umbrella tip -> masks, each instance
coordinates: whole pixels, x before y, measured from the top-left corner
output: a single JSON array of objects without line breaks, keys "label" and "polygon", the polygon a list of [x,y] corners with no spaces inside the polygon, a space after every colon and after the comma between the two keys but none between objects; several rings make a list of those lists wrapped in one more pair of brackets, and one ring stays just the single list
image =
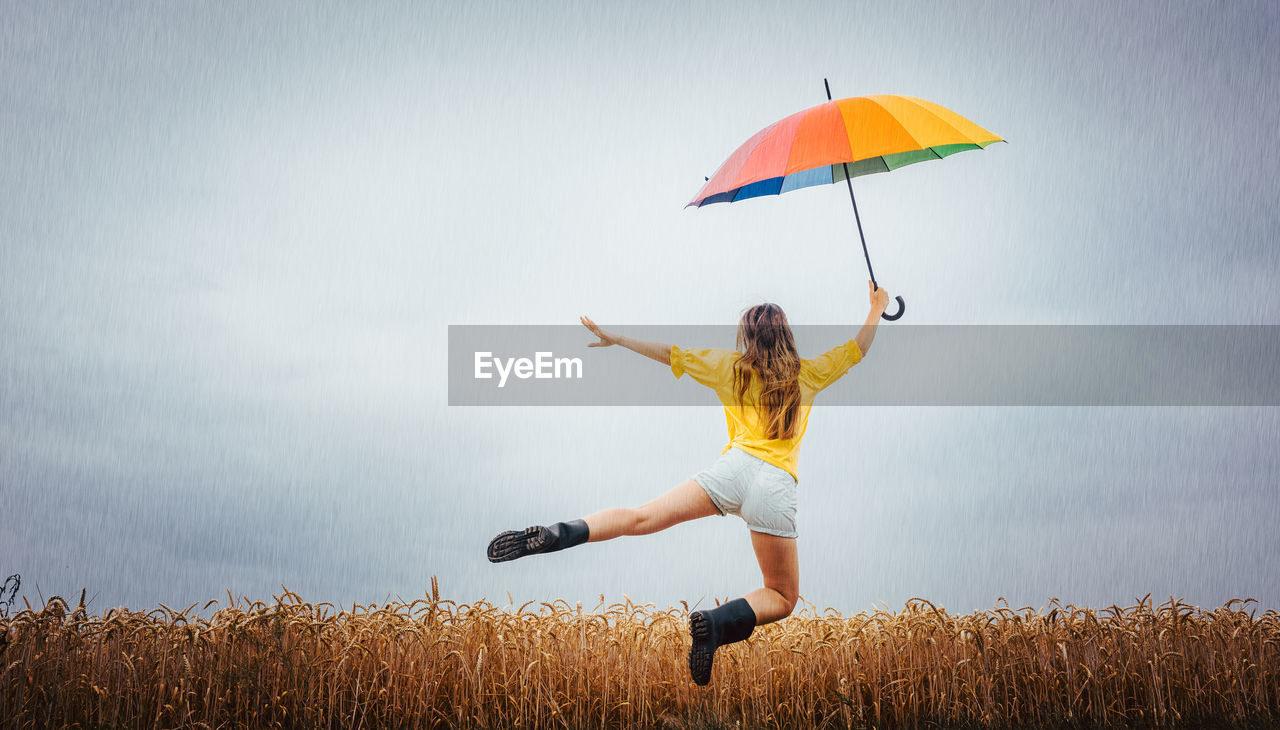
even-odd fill
[{"label": "umbrella tip", "polygon": [[709,181],[709,177],[704,176],[704,181]]}]

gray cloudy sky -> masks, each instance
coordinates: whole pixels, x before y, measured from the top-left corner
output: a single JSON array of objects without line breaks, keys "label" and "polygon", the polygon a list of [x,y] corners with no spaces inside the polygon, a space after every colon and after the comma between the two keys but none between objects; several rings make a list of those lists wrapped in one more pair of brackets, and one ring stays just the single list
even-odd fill
[{"label": "gray cloudy sky", "polygon": [[[644,501],[706,466],[724,444],[723,417],[711,408],[449,408],[445,350],[448,324],[570,324],[583,312],[605,325],[733,323],[743,307],[769,298],[802,324],[860,324],[866,310],[865,273],[844,189],[833,185],[694,211],[681,208],[737,144],[776,119],[824,100],[823,76],[839,97],[890,92],[936,100],[1009,139],[1009,143],[854,181],[879,281],[911,306],[904,324],[1280,324],[1280,151],[1280,7],[1273,2],[781,3],[2,3],[0,7],[0,371],[0,573],[22,573],[24,594],[98,594],[93,608],[187,604],[231,592],[264,598],[284,584],[308,599],[346,604],[420,595],[433,574],[455,600],[632,599],[663,605],[742,594],[760,582],[742,522],[720,518],[538,559],[491,567],[482,549],[496,531]],[[847,613],[920,595],[957,611],[1009,602],[1127,603],[1148,592],[1212,606],[1245,595],[1279,608],[1276,408],[830,408],[814,411],[801,462],[802,595]]]}]

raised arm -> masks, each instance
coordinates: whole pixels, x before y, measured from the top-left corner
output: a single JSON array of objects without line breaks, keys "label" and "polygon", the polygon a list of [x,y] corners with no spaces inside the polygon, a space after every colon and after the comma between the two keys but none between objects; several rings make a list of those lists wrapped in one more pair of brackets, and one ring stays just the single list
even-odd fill
[{"label": "raised arm", "polygon": [[582,316],[579,321],[599,338],[598,342],[590,343],[588,347],[605,347],[613,345],[619,345],[668,366],[671,364],[671,345],[639,340],[625,336],[607,332],[598,327],[590,318]]},{"label": "raised arm", "polygon": [[887,307],[890,297],[887,291],[882,288],[876,288],[872,282],[868,281],[870,304],[870,311],[864,324],[854,339],[863,355],[869,350],[874,339],[881,316]]}]

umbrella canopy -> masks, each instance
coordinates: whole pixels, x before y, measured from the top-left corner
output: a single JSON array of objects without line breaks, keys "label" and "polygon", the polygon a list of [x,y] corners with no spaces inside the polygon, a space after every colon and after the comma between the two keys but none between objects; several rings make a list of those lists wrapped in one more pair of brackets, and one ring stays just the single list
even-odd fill
[{"label": "umbrella canopy", "polygon": [[944,107],[922,99],[896,95],[876,95],[831,101],[791,115],[765,128],[742,144],[721,166],[686,207],[736,201],[828,183],[877,172],[884,172],[925,160],[938,159],[966,150],[980,149],[1004,139]]}]

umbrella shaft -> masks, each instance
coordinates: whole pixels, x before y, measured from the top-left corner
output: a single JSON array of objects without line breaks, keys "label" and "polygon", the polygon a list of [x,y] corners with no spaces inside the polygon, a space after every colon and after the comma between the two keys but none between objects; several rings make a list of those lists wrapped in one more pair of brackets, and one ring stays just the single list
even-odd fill
[{"label": "umbrella shaft", "polygon": [[[861,243],[867,265],[868,271],[874,287],[878,289],[868,252],[853,191],[847,163],[842,163],[849,193],[854,212]],[[832,97],[828,79],[824,78],[824,85],[828,100],[831,101]]]},{"label": "umbrella shaft", "polygon": [[864,236],[850,178],[847,163],[842,163],[843,168],[846,176],[846,182],[854,212],[861,243],[863,249],[868,271],[874,287],[878,289]]}]

